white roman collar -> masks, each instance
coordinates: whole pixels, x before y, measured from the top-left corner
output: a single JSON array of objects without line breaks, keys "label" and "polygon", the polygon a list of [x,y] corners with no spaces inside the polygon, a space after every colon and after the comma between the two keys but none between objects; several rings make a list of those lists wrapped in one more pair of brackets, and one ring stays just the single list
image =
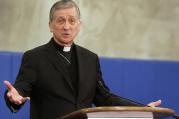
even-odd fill
[{"label": "white roman collar", "polygon": [[71,46],[64,46],[63,51],[65,52],[69,52],[71,50]]}]

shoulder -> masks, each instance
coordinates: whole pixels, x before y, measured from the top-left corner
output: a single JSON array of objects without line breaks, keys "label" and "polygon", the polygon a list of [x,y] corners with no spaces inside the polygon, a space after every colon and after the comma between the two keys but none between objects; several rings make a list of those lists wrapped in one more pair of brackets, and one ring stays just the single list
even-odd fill
[{"label": "shoulder", "polygon": [[41,57],[43,53],[44,53],[47,48],[47,45],[49,44],[46,44],[39,46],[32,49],[28,50],[24,52],[23,57],[27,57],[36,58]]},{"label": "shoulder", "polygon": [[75,44],[77,51],[78,51],[84,55],[89,55],[90,56],[97,57],[99,56],[95,53],[86,48],[83,47]]}]

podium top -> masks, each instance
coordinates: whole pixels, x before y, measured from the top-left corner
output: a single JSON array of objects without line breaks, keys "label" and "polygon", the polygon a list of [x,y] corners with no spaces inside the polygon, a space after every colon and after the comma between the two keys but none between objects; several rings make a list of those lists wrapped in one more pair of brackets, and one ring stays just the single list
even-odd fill
[{"label": "podium top", "polygon": [[117,113],[125,112],[130,113],[134,112],[136,113],[141,112],[145,113],[143,112],[149,112],[153,114],[155,118],[161,118],[159,119],[172,116],[175,114],[175,111],[171,109],[167,108],[151,107],[139,107],[123,106],[113,106],[111,107],[101,107],[87,108],[81,109],[77,111],[71,113],[60,118],[61,119],[76,119],[74,118],[78,117],[78,119],[87,119],[87,115],[90,114],[94,113],[98,114],[96,113],[100,113],[102,112],[107,114],[108,113],[114,112]]}]

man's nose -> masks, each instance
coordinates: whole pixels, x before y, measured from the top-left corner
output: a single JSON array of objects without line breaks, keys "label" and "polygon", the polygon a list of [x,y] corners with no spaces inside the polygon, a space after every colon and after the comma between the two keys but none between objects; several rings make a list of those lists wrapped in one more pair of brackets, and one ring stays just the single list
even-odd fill
[{"label": "man's nose", "polygon": [[64,25],[64,30],[68,30],[70,27],[70,25],[68,21],[66,21]]}]

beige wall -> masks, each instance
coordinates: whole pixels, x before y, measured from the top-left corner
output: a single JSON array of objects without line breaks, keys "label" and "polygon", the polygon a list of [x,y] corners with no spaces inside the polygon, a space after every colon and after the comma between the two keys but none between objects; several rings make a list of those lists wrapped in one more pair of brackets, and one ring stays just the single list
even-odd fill
[{"label": "beige wall", "polygon": [[[80,7],[82,14],[82,20],[83,22],[82,29],[75,42],[95,52],[101,56],[130,58],[153,59],[175,60],[179,60],[179,0],[76,0]],[[45,43],[49,41],[51,35],[48,29],[48,16],[49,10],[51,6],[56,0],[0,0],[0,50],[17,51],[25,51]]]}]

